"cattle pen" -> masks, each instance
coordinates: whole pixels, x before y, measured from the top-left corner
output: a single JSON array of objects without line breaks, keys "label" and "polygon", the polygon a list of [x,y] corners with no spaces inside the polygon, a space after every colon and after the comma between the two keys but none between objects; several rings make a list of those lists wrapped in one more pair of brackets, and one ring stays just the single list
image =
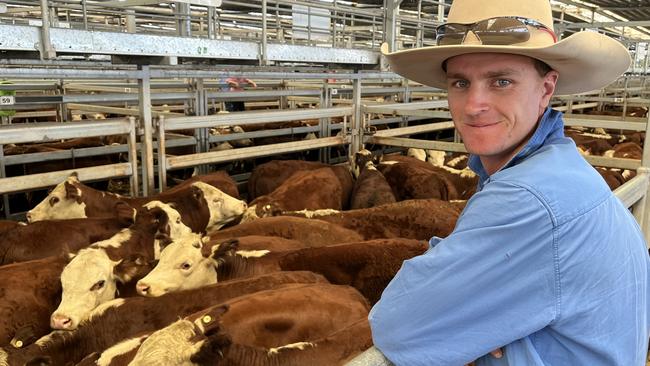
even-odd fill
[{"label": "cattle pen", "polygon": [[[445,90],[410,81],[393,72],[379,50],[383,43],[392,51],[436,45],[436,27],[446,22],[453,0],[364,0],[360,1],[282,0],[176,0],[165,3],[130,0],[102,1],[73,0],[32,2],[17,0],[0,4],[0,174],[0,241],[38,243],[24,227],[43,226],[59,252],[69,256],[40,255],[26,243],[22,252],[0,246],[0,271],[11,276],[29,276],[21,263],[33,260],[51,268],[33,273],[47,288],[30,307],[38,319],[33,322],[11,315],[0,331],[0,366],[6,359],[26,361],[51,326],[77,332],[95,309],[101,309],[119,293],[141,299],[127,304],[135,309],[156,302],[148,275],[179,242],[214,270],[205,276],[232,278],[222,284],[203,281],[202,285],[228,287],[228,281],[239,281],[237,266],[250,269],[246,276],[269,276],[249,286],[257,291],[285,286],[298,293],[300,285],[315,293],[337,294],[347,301],[320,307],[324,320],[335,305],[354,315],[317,333],[323,349],[337,350],[314,359],[349,366],[387,366],[391,364],[372,344],[367,323],[353,317],[368,311],[382,291],[341,271],[321,241],[329,234],[336,245],[349,245],[349,259],[368,266],[378,242],[414,255],[423,249],[415,241],[448,234],[473,191],[458,187],[458,177],[476,179],[465,165],[448,165],[468,155],[454,124]],[[587,28],[620,40],[633,60],[627,72],[604,88],[570,96],[553,96],[549,107],[564,113],[564,130],[633,216],[650,244],[650,145],[643,140],[650,131],[650,35],[647,9],[608,0],[584,2],[550,0],[560,39]],[[409,158],[416,174],[449,174],[440,190],[394,186],[415,184],[394,171],[384,212],[369,205],[351,207],[366,160],[356,160],[367,151],[383,175],[391,174],[387,162]],[[180,318],[205,328],[194,336],[217,342],[207,334],[228,330],[229,341],[249,341],[233,319],[254,295],[238,293],[222,299],[225,309],[211,303],[196,309],[178,307],[179,315],[162,321],[152,315],[137,347]],[[89,288],[113,291],[82,315],[69,315],[59,302],[75,281],[64,282],[64,275]],[[64,272],[75,259],[96,250],[113,264],[108,278],[88,284],[79,272]],[[54,220],[101,220],[109,222],[88,222],[85,232],[70,233],[71,243],[63,243]],[[70,356],[76,365],[93,365],[103,352],[122,341],[117,335],[86,354]],[[430,232],[407,227],[420,208],[432,208]],[[310,347],[287,336],[284,344],[263,343],[269,354]],[[10,281],[0,287],[0,315],[11,309],[9,298],[18,285]],[[358,335],[357,343],[336,341],[334,347],[322,340],[339,331]],[[296,299],[270,293],[265,301],[290,302]],[[379,229],[363,220],[395,220]],[[407,256],[393,255],[394,272]],[[176,290],[191,291],[199,299],[199,289],[178,285]],[[251,263],[228,263],[230,257],[242,257]],[[342,290],[329,287],[328,282],[356,288]],[[66,353],[55,337],[51,349]],[[135,237],[149,245],[136,251]],[[315,274],[304,274],[306,263],[313,265]],[[321,227],[300,221],[318,219]],[[168,264],[178,269],[192,261]],[[216,269],[224,261],[232,267]],[[62,345],[74,338],[58,338]],[[423,198],[419,204],[404,202]]]}]

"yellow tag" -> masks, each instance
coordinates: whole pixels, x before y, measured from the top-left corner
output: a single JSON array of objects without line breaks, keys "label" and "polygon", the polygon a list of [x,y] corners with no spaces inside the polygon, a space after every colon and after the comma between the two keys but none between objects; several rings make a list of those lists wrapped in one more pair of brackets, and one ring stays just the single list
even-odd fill
[{"label": "yellow tag", "polygon": [[17,340],[15,343],[15,347],[17,348],[21,348],[23,346],[23,342],[21,340]]},{"label": "yellow tag", "polygon": [[207,323],[211,322],[212,318],[210,317],[212,316],[206,315],[202,318],[203,323],[207,324]]}]

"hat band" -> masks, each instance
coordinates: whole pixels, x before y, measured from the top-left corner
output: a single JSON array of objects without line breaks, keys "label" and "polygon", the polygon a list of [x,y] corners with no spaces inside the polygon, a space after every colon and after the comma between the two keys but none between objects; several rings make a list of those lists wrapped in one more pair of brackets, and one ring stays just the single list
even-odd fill
[{"label": "hat band", "polygon": [[470,31],[480,40],[482,45],[510,45],[525,42],[530,39],[530,33],[529,26],[548,32],[553,38],[553,42],[557,43],[557,38],[554,32],[542,23],[532,19],[521,17],[496,17],[490,18],[469,24],[455,23],[446,23],[441,25],[436,28],[436,44],[439,46],[463,44]]}]

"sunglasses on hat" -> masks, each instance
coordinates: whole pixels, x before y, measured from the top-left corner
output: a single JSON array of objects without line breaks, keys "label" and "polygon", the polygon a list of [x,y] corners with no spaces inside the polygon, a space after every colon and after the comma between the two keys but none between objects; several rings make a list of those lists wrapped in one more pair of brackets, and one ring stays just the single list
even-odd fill
[{"label": "sunglasses on hat", "polygon": [[470,24],[452,23],[446,23],[441,25],[436,28],[436,43],[438,46],[451,45],[459,45],[463,43],[467,35],[471,31],[480,40],[483,45],[510,45],[524,42],[530,39],[529,25],[547,32],[552,35],[554,42],[557,41],[554,31],[544,25],[532,19],[521,17],[494,17]]}]

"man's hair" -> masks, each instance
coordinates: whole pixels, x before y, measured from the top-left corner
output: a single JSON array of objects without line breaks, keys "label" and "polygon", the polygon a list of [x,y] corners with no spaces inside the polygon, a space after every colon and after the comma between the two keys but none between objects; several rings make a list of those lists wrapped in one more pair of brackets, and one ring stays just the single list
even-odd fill
[{"label": "man's hair", "polygon": [[533,59],[534,66],[541,78],[545,77],[549,72],[553,70],[549,65],[542,61],[538,59]]},{"label": "man's hair", "polygon": [[[540,77],[545,77],[547,73],[553,70],[548,64],[538,59],[532,58],[531,58],[533,60],[533,64]],[[443,61],[442,66],[443,71],[447,72],[447,60]]]}]

